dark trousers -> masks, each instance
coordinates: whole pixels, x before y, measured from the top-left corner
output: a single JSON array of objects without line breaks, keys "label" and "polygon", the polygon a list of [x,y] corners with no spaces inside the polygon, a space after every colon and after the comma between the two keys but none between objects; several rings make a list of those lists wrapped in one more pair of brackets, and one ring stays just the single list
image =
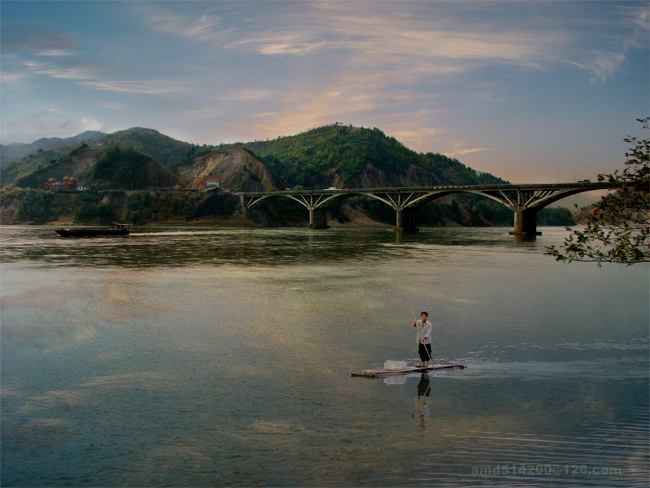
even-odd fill
[{"label": "dark trousers", "polygon": [[431,344],[424,344],[420,343],[418,351],[420,358],[422,362],[430,361],[431,359],[431,355],[432,349]]}]

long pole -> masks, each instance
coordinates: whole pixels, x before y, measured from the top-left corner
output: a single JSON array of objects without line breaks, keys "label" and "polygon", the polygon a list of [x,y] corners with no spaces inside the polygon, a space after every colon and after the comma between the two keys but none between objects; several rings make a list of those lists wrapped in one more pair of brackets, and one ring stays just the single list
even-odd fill
[{"label": "long pole", "polygon": [[413,308],[406,292],[405,290],[405,296],[410,307],[414,321],[416,321],[415,316],[413,309]]}]

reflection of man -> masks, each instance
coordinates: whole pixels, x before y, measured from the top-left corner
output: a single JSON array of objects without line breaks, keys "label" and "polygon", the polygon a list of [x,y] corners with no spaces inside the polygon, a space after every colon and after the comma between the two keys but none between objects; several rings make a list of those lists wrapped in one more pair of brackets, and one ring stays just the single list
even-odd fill
[{"label": "reflection of man", "polygon": [[424,311],[421,314],[421,319],[414,322],[413,326],[417,328],[417,335],[418,351],[422,364],[418,367],[427,367],[431,358],[431,353],[432,349],[431,344],[431,337],[432,325],[430,321],[428,321],[428,313]]},{"label": "reflection of man", "polygon": [[429,400],[430,392],[430,380],[427,374],[422,373],[418,388],[418,395],[416,401],[416,410],[413,416],[418,418],[419,429],[424,431],[426,427],[426,423],[430,416]]}]

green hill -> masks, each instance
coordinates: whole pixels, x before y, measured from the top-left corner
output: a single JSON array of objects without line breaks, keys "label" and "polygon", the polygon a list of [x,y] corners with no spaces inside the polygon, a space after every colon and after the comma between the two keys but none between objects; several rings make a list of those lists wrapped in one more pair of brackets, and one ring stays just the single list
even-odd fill
[{"label": "green hill", "polygon": [[[410,150],[394,138],[386,135],[377,128],[369,129],[335,124],[310,130],[294,136],[281,137],[270,141],[257,141],[244,145],[265,163],[273,173],[284,179],[288,184],[309,187],[321,187],[324,175],[331,175],[330,181],[338,179],[345,187],[376,186],[386,183],[396,186],[420,186],[430,184],[473,184],[505,182],[489,174],[478,174],[455,159],[439,154],[431,153],[423,154]],[[385,181],[373,181],[372,172],[384,177]],[[413,168],[417,169],[411,178],[397,175],[407,175]],[[426,182],[420,179],[427,173]]]},{"label": "green hill", "polygon": [[[170,168],[182,162],[191,156],[200,152],[201,147],[186,142],[178,141],[155,130],[142,128],[132,128],[127,130],[119,131],[112,134],[90,140],[86,143],[93,149],[102,149],[115,146],[120,147],[131,147],[136,151],[146,155],[166,168]],[[0,182],[3,186],[14,183],[18,179],[53,164],[73,151],[78,147],[79,143],[71,144],[63,146],[58,146],[48,150],[40,149],[24,157],[18,162],[14,162],[3,168],[0,175]],[[60,140],[69,141],[74,138]]]},{"label": "green hill", "polygon": [[91,146],[96,147],[107,147],[112,146],[127,147],[131,147],[138,152],[147,155],[166,168],[170,168],[180,163],[195,146],[189,143],[176,140],[157,131],[152,129],[140,128],[135,127],[127,130],[119,131],[101,138],[94,140]]},{"label": "green hill", "polygon": [[178,183],[178,177],[160,165],[148,156],[138,152],[132,147],[123,147],[114,146],[103,148],[93,148],[84,143],[73,150],[47,165],[20,177],[15,180],[15,186],[25,188],[43,188],[43,184],[49,178],[60,180],[66,176],[75,177],[79,182],[97,189],[129,190],[142,189],[152,186],[171,186]]}]

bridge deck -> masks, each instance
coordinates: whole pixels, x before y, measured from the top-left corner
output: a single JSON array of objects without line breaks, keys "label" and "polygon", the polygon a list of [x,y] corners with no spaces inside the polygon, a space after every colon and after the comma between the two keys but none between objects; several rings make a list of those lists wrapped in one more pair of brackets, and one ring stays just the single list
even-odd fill
[{"label": "bridge deck", "polygon": [[304,189],[300,190],[281,190],[254,192],[235,192],[239,195],[250,196],[273,195],[299,195],[322,194],[342,194],[353,193],[357,194],[370,193],[403,192],[416,192],[457,191],[514,191],[521,190],[525,191],[546,190],[562,190],[581,189],[585,191],[590,190],[606,189],[612,186],[604,182],[590,183],[579,183],[537,184],[533,183],[527,184],[472,185],[423,186],[413,187],[357,188],[309,190]]}]

